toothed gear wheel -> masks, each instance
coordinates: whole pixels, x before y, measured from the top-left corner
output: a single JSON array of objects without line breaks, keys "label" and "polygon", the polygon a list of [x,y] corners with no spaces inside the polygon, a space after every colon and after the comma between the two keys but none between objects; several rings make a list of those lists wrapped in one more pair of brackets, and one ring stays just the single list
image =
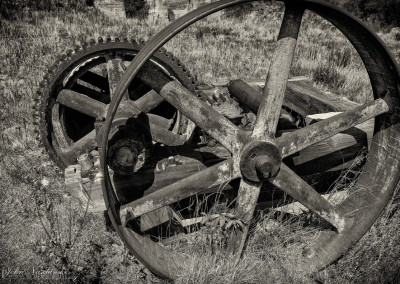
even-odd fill
[{"label": "toothed gear wheel", "polygon": [[[100,38],[96,41],[92,40],[81,45],[61,56],[44,77],[36,94],[34,109],[34,125],[39,145],[47,151],[50,157],[62,169],[75,162],[77,157],[83,152],[79,148],[83,143],[86,151],[91,147],[95,149],[97,145],[93,134],[95,118],[57,102],[58,95],[64,90],[71,90],[79,94],[87,96],[103,104],[107,104],[111,101],[109,77],[107,73],[107,62],[121,59],[124,69],[144,45],[135,41],[113,39],[107,37],[106,39]],[[197,94],[201,95],[197,87],[198,83],[196,79],[178,59],[164,49],[159,49],[150,60],[160,71],[177,80],[188,89]],[[173,132],[189,136],[192,128],[187,125],[191,123],[173,107],[164,101],[150,112],[173,122],[171,127]],[[129,100],[135,100],[150,92],[152,88],[143,83],[140,79],[136,79],[128,86]]]}]

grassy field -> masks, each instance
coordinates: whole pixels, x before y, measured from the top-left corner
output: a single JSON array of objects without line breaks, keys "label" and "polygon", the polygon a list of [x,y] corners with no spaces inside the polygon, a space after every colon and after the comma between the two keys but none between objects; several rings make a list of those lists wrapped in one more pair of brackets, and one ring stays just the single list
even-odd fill
[{"label": "grassy field", "polygon": [[[131,256],[115,233],[106,230],[103,216],[87,213],[66,193],[61,176],[48,161],[48,157],[39,149],[32,128],[32,111],[34,94],[47,70],[55,61],[57,57],[78,44],[100,36],[126,37],[146,41],[168,22],[151,18],[145,21],[109,19],[93,10],[83,12],[70,13],[60,12],[56,13],[34,12],[31,16],[21,15],[14,21],[0,19],[0,93],[2,102],[0,106],[0,197],[0,225],[1,229],[0,250],[2,277],[1,282],[8,282],[13,275],[23,283],[28,281],[16,276],[18,271],[34,282],[41,282],[45,277],[33,271],[63,271],[60,281],[76,281],[82,283],[163,283]],[[325,270],[314,275],[296,269],[296,263],[291,257],[291,250],[296,249],[295,244],[307,237],[296,230],[289,230],[284,226],[266,230],[268,218],[261,221],[250,240],[243,258],[238,264],[217,256],[193,264],[188,271],[183,271],[178,283],[398,283],[400,279],[400,202],[398,193],[373,227],[354,248],[336,263]],[[282,16],[282,9],[278,4],[267,8],[268,15],[251,14],[244,20],[227,19],[219,15],[203,20],[179,35],[166,45],[167,49],[175,54],[202,81],[209,82],[214,79],[265,78]],[[319,88],[345,96],[354,101],[363,102],[371,97],[371,89],[366,72],[359,58],[347,40],[328,23],[308,12],[304,17],[292,75],[310,76]],[[400,63],[400,29],[393,29],[388,32],[379,34]],[[281,236],[288,242],[283,244]]]}]

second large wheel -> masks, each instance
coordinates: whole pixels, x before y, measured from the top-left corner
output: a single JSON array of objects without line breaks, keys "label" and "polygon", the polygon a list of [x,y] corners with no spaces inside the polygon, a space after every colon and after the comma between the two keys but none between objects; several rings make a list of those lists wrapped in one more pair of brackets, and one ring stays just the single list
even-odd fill
[{"label": "second large wheel", "polygon": [[[284,1],[286,7],[275,51],[273,55],[255,125],[251,132],[239,128],[175,80],[164,79],[154,88],[162,97],[232,154],[231,155],[193,174],[126,204],[121,204],[116,197],[109,175],[107,160],[107,136],[102,141],[102,167],[104,174],[104,194],[109,214],[115,228],[131,252],[155,273],[163,277],[174,279],[195,260],[196,254],[176,246],[166,246],[158,239],[140,230],[141,216],[198,195],[213,192],[218,196],[229,186],[238,188],[234,206],[213,203],[204,214],[207,220],[212,220],[216,214],[229,230],[220,248],[226,249],[230,258],[241,255],[252,225],[255,210],[263,185],[267,184],[287,194],[310,210],[318,219],[314,233],[302,246],[303,252],[295,251],[297,261],[305,269],[317,270],[325,267],[337,259],[365,234],[388,202],[399,182],[400,172],[399,150],[400,146],[400,95],[399,91],[400,75],[398,66],[381,41],[362,23],[347,13],[333,6],[317,0],[293,1]],[[276,138],[277,125],[304,10],[309,10],[323,17],[332,23],[348,38],[360,55],[370,78],[374,100],[353,109]],[[286,164],[281,160],[312,145],[370,119],[375,119],[375,131],[362,172],[357,181],[347,193],[346,198],[338,204],[334,204],[324,198]],[[110,131],[118,107],[128,86],[155,51],[180,31],[202,18],[225,8],[249,1],[243,0],[223,0],[203,7],[184,16],[157,34],[137,55],[118,85],[104,124],[106,136]],[[201,219],[190,218],[186,223],[195,222]],[[203,230],[200,226],[195,228],[199,232]],[[182,233],[188,234],[190,230]]]}]

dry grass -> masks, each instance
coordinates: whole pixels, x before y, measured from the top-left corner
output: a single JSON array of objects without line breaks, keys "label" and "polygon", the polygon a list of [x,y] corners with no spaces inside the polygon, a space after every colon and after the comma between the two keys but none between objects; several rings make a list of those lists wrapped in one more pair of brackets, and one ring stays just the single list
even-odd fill
[{"label": "dry grass", "polygon": [[[2,102],[0,109],[1,127],[0,159],[1,233],[0,267],[3,271],[10,268],[28,272],[34,269],[53,269],[64,272],[69,278],[62,281],[78,280],[82,283],[152,283],[163,282],[151,274],[129,254],[115,234],[106,230],[103,217],[85,212],[66,193],[62,181],[55,170],[46,163],[47,157],[38,150],[31,127],[33,96],[48,67],[55,61],[57,56],[81,42],[109,34],[114,36],[147,40],[168,23],[154,19],[143,22],[129,20],[125,22],[109,19],[93,11],[87,13],[55,14],[38,13],[12,22],[1,19],[0,32],[0,90]],[[297,271],[292,251],[300,249],[299,243],[308,241],[310,231],[301,229],[302,219],[290,220],[280,225],[273,224],[269,215],[261,216],[242,259],[238,264],[218,254],[210,257],[206,253],[184,271],[176,283],[396,283],[400,278],[400,216],[398,194],[370,231],[353,249],[334,265],[316,275],[309,275],[303,271]],[[264,78],[277,35],[282,14],[279,5],[268,8],[276,14],[262,18],[254,13],[241,22],[217,16],[201,21],[168,43],[166,47],[182,60],[201,80],[208,82],[212,78]],[[301,32],[292,75],[307,75],[313,78],[317,86],[361,102],[372,96],[367,75],[354,51],[345,38],[330,25],[314,15],[306,14]],[[393,29],[390,33],[380,34],[399,61],[400,58],[400,30]],[[37,278],[31,282],[42,282]]]}]

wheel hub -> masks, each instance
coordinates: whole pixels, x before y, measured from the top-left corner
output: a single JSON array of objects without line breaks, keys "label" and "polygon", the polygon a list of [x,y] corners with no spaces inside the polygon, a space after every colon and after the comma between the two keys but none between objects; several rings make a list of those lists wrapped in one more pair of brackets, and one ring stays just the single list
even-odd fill
[{"label": "wheel hub", "polygon": [[122,138],[113,143],[112,144],[109,149],[108,159],[110,167],[117,173],[125,175],[129,175],[137,171],[142,168],[145,162],[146,158],[146,153],[145,148],[143,144],[139,139],[127,138]]},{"label": "wheel hub", "polygon": [[243,176],[250,181],[257,182],[270,178],[274,176],[279,172],[280,166],[282,159],[281,154],[278,148],[273,144],[268,142],[258,141],[250,142],[244,147],[240,156],[240,169]]}]

